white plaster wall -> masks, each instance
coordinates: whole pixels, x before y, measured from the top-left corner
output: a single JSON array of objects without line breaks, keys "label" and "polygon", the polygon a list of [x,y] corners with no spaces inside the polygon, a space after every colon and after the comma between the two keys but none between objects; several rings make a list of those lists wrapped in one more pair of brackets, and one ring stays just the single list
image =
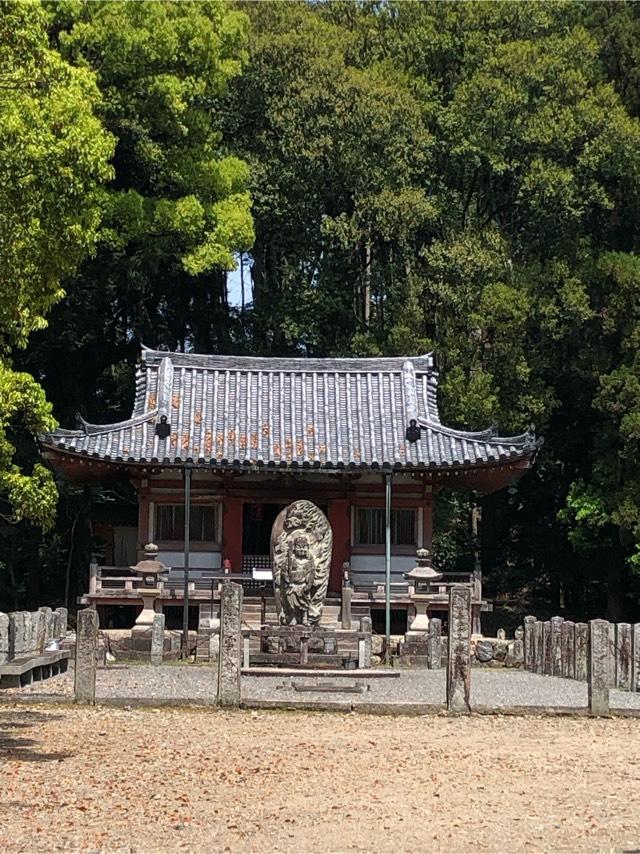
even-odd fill
[{"label": "white plaster wall", "polygon": [[[351,555],[350,562],[353,581],[356,586],[360,583],[367,584],[384,583],[385,577],[385,560],[384,555]],[[415,557],[409,556],[391,556],[391,582],[407,582],[402,573],[410,571],[415,565]]]},{"label": "white plaster wall", "polygon": [[[190,554],[190,569],[207,569],[209,570],[221,568],[221,554],[219,551],[213,552],[192,552]],[[183,551],[159,551],[158,559],[166,565],[175,568],[184,568],[184,555]]]}]

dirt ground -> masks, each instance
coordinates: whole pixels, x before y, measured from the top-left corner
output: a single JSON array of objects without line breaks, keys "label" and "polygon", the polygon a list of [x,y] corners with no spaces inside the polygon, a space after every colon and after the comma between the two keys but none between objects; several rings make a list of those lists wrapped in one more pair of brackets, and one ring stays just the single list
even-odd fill
[{"label": "dirt ground", "polygon": [[637,851],[640,847],[640,721],[523,717],[377,717],[352,714],[82,708],[5,706],[0,709],[0,851],[253,852],[306,852],[549,851]]}]

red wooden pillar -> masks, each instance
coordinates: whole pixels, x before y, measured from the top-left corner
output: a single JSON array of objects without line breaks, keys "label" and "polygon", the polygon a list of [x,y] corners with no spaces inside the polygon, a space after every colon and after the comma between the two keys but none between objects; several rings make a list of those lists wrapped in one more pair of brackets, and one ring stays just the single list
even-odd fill
[{"label": "red wooden pillar", "polygon": [[222,545],[222,560],[227,559],[231,561],[232,572],[240,572],[242,568],[242,537],[243,503],[241,498],[226,496],[223,501],[223,522]]},{"label": "red wooden pillar", "polygon": [[423,547],[432,551],[433,535],[433,499],[430,495],[426,500],[423,506]]},{"label": "red wooden pillar", "polygon": [[339,592],[342,587],[342,564],[350,559],[350,535],[351,531],[350,516],[350,501],[346,499],[330,499],[328,506],[328,519],[332,529],[333,537],[333,549],[329,583],[329,591]]}]

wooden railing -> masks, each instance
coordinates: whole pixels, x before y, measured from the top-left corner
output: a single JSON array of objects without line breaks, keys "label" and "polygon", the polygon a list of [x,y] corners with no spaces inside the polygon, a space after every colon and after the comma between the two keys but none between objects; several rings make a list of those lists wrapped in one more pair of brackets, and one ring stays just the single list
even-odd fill
[{"label": "wooden railing", "polygon": [[[102,591],[116,591],[133,592],[144,586],[143,579],[127,567],[110,566],[90,563],[89,595],[97,595]],[[450,587],[454,584],[468,584],[472,590],[472,601],[476,603],[482,601],[482,576],[480,570],[469,573],[445,573],[442,579],[432,584],[428,592],[434,596],[447,598]],[[242,584],[249,591],[271,591],[271,585],[269,581],[253,579],[253,569],[259,570],[270,569],[270,557],[262,555],[243,555],[242,572],[232,572],[229,578]],[[218,585],[222,577],[219,569],[204,570],[197,568],[199,577],[189,581],[189,591],[210,590]],[[181,594],[183,583],[182,570],[176,567],[170,575],[159,579],[158,587],[161,592],[171,591],[173,595]],[[383,580],[367,582],[360,581],[354,573],[353,580],[354,591],[377,596],[385,596],[385,585]],[[408,597],[412,591],[407,580],[399,581],[394,580],[391,584],[391,596],[395,599]]]},{"label": "wooden railing", "polygon": [[[89,595],[98,595],[103,591],[108,591],[110,595],[120,590],[124,593],[131,593],[145,587],[142,577],[127,567],[103,565],[91,562],[89,576]],[[248,592],[268,592],[271,588],[270,581],[253,577],[252,571],[235,572],[226,577],[220,569],[207,569],[196,568],[190,571],[197,574],[197,578],[190,578],[188,588],[190,593],[197,591],[215,591],[225,577],[242,584]],[[166,592],[173,596],[179,597],[183,594],[184,572],[181,567],[175,567],[159,578],[157,586],[161,594]]]}]

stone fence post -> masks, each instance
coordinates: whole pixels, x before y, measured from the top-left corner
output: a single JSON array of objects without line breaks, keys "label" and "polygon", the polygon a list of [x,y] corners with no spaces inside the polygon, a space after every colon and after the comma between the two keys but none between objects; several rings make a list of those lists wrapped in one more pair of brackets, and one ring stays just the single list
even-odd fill
[{"label": "stone fence post", "polygon": [[632,654],[631,683],[631,692],[640,692],[640,623],[636,623],[633,627]]},{"label": "stone fence post", "polygon": [[372,619],[366,616],[361,618],[360,623],[360,631],[367,636],[358,639],[358,669],[365,669],[371,667],[372,644]]},{"label": "stone fence post", "polygon": [[23,612],[10,612],[8,615],[9,625],[8,640],[9,638],[8,651],[8,656],[9,660],[22,657],[25,650],[25,624]]},{"label": "stone fence post", "polygon": [[164,613],[156,613],[154,615],[151,633],[150,663],[155,666],[161,665],[163,661],[164,642],[165,617]]},{"label": "stone fence post", "polygon": [[470,713],[470,674],[471,670],[470,653],[471,625],[471,590],[468,586],[454,585],[450,588],[449,597],[449,624],[447,670],[447,710],[459,713]]},{"label": "stone fence post", "polygon": [[97,662],[96,658],[98,623],[98,615],[95,609],[84,609],[77,612],[76,652],[75,663],[75,675],[74,690],[76,702],[95,704],[96,674]]},{"label": "stone fence post", "polygon": [[535,625],[537,621],[535,616],[529,615],[524,618],[524,669],[530,672],[535,672],[536,666],[536,651],[535,644],[536,638]]},{"label": "stone fence post", "polygon": [[59,639],[65,639],[67,634],[68,612],[66,607],[60,607],[55,609],[55,627],[56,637]]},{"label": "stone fence post", "polygon": [[545,675],[553,675],[553,660],[552,649],[551,626],[551,622],[548,620],[543,623],[543,668],[542,673]]},{"label": "stone fence post", "polygon": [[226,580],[222,583],[221,600],[220,643],[220,650],[218,662],[218,703],[222,706],[231,707],[239,705],[241,694],[241,654],[242,648],[241,627],[243,592],[242,585]]},{"label": "stone fence post", "polygon": [[537,621],[534,625],[534,651],[535,655],[534,668],[534,672],[540,674],[544,674],[544,623],[541,621]]},{"label": "stone fence post", "polygon": [[551,669],[548,675],[558,676],[562,676],[562,628],[563,618],[559,616],[555,616],[550,619],[551,633]]},{"label": "stone fence post", "polygon": [[632,652],[632,628],[630,624],[626,623],[618,623],[616,626],[616,640],[615,644],[616,660],[616,687],[627,690],[631,689]]},{"label": "stone fence post", "polygon": [[9,659],[9,617],[6,613],[0,612],[0,664],[6,663]]},{"label": "stone fence post", "polygon": [[352,627],[352,596],[353,588],[349,586],[343,586],[341,594],[341,625],[343,630],[350,630]]},{"label": "stone fence post", "polygon": [[440,618],[432,617],[429,622],[429,629],[427,639],[427,665],[428,669],[440,669],[442,666],[442,638],[441,634],[442,628],[442,622]]},{"label": "stone fence post", "polygon": [[561,674],[564,678],[575,679],[575,625],[573,621],[565,620],[561,626]]},{"label": "stone fence post", "polygon": [[605,620],[591,620],[589,624],[590,629],[588,687],[589,712],[593,715],[608,716],[610,711],[609,700],[609,664],[610,658],[609,623]]},{"label": "stone fence post", "polygon": [[579,622],[575,624],[574,632],[575,638],[575,680],[586,682],[588,678],[588,661],[589,639],[589,626],[585,623]]}]

